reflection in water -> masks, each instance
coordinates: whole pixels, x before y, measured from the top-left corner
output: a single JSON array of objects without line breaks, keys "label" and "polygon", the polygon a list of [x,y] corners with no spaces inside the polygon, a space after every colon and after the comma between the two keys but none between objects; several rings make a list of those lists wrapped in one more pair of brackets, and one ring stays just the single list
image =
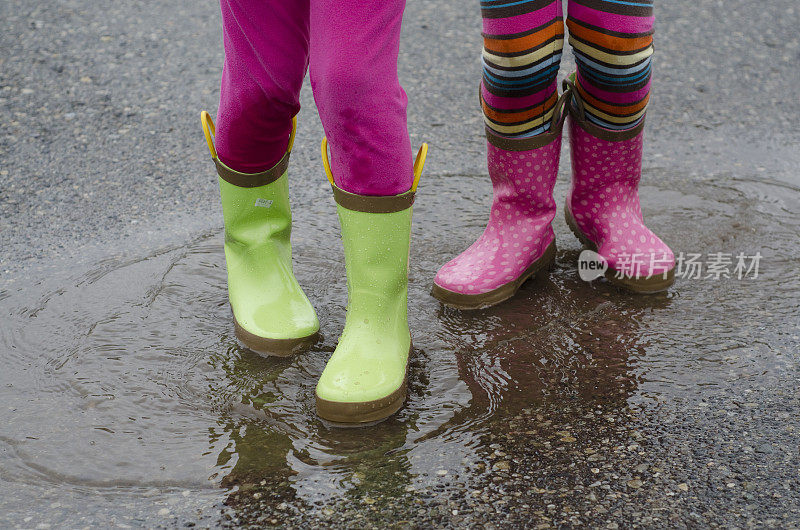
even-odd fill
[{"label": "reflection in water", "polygon": [[220,418],[219,425],[209,430],[210,446],[214,447],[217,439],[228,439],[228,443],[218,457],[216,466],[217,471],[211,478],[219,481],[226,489],[257,484],[268,479],[267,489],[274,492],[281,498],[289,498],[293,492],[288,483],[293,473],[286,463],[292,448],[291,440],[287,433],[291,427],[281,418],[278,406],[270,407],[281,399],[275,390],[275,383],[288,365],[288,360],[264,358],[246,349],[239,349],[235,342],[224,355],[211,357],[210,364],[226,374],[225,382],[234,392],[238,401],[231,404],[225,415]]},{"label": "reflection in water", "polygon": [[634,302],[626,295],[605,287],[595,288],[581,282],[572,271],[572,265],[577,259],[577,252],[567,252],[558,256],[562,269],[546,277],[540,277],[528,283],[516,297],[504,305],[477,312],[463,312],[443,307],[438,312],[446,333],[463,339],[454,347],[460,378],[468,384],[472,397],[470,405],[459,412],[450,423],[475,428],[482,421],[517,414],[524,409],[539,408],[544,412],[566,401],[579,401],[589,408],[598,403],[608,406],[624,407],[637,386],[634,362],[644,358],[646,337],[638,333],[638,322],[645,312],[669,307],[669,295],[642,297]]},{"label": "reflection in water", "polygon": [[[555,399],[608,399],[615,395],[627,395],[635,389],[635,380],[628,363],[631,352],[636,359],[643,354],[636,332],[636,311],[618,309],[619,304],[601,295],[609,292],[582,285],[576,278],[565,281],[558,285],[550,279],[539,279],[508,305],[490,310],[495,318],[483,320],[481,315],[450,314],[441,316],[449,329],[478,329],[479,321],[492,324],[482,329],[475,345],[465,346],[456,352],[461,378],[467,382],[473,397],[471,408],[489,415],[500,409],[511,411],[541,403],[549,397]],[[558,301],[572,289],[586,290],[585,297],[572,300],[573,306],[564,308]]]},{"label": "reflection in water", "polygon": [[[293,367],[292,361],[285,359],[268,359],[233,345],[231,354],[211,359],[225,372],[227,388],[235,388],[238,402],[234,403],[221,419],[219,426],[210,430],[212,447],[217,438],[225,437],[231,441],[220,454],[217,461],[218,472],[215,476],[223,487],[232,491],[227,503],[236,506],[249,502],[254,498],[274,504],[291,501],[307,504],[316,496],[323,497],[339,490],[359,498],[367,492],[378,492],[382,495],[394,495],[402,493],[409,482],[409,464],[402,451],[395,451],[406,442],[407,424],[393,419],[369,428],[351,429],[330,428],[310,410],[305,410],[307,425],[292,424],[298,415],[295,409],[300,404],[287,395],[287,378]],[[307,386],[313,389],[314,378],[309,374]],[[312,494],[298,498],[298,491]]]},{"label": "reflection in water", "polygon": [[[550,410],[569,400],[590,411],[600,403],[606,412],[627,406],[629,396],[637,389],[634,363],[646,354],[637,323],[645,313],[666,308],[671,302],[667,295],[643,297],[632,305],[628,296],[604,287],[596,288],[581,283],[570,266],[578,254],[571,251],[560,256],[561,269],[526,286],[518,297],[503,306],[477,312],[461,312],[438,306],[439,337],[456,360],[459,378],[466,383],[469,393],[468,405],[457,409],[447,421],[432,425],[421,425],[414,419],[426,405],[426,385],[419,378],[424,354],[416,351],[411,396],[403,416],[363,429],[328,428],[322,421],[312,418],[306,432],[286,422],[280,411],[290,406],[280,380],[291,380],[284,371],[292,366],[291,361],[266,360],[252,354],[219,358],[227,377],[227,386],[237,387],[240,401],[228,414],[242,408],[241,417],[228,417],[222,428],[228,433],[232,444],[220,455],[219,468],[225,468],[224,487],[239,486],[229,498],[229,504],[247,509],[255,499],[262,511],[267,497],[274,505],[288,500],[305,505],[343,493],[350,499],[398,498],[413,490],[429,488],[440,470],[466,479],[484,469],[492,451],[477,441],[494,430],[506,428],[502,420],[532,408],[550,418]],[[426,459],[418,465],[412,461],[418,452],[439,453],[447,450],[449,458]]]},{"label": "reflection in water", "polygon": [[[9,412],[0,431],[0,496],[24,506],[34,498],[17,492],[46,487],[78,496],[89,489],[111,498],[141,498],[142,492],[217,492],[243,518],[273,509],[281,513],[346,503],[361,508],[400,499],[411,512],[428,498],[492,484],[525,448],[534,456],[520,472],[534,481],[592,482],[571,466],[578,459],[571,447],[586,451],[626,442],[615,428],[627,420],[631,404],[686,393],[690,387],[735,384],[739,376],[786,369],[769,349],[766,322],[792,319],[797,304],[788,298],[798,287],[795,272],[798,219],[787,207],[764,208],[749,196],[782,197],[780,204],[795,204],[800,194],[754,182],[738,183],[747,193],[704,184],[686,192],[658,190],[682,208],[678,214],[644,204],[653,221],[678,251],[762,251],[766,269],[757,283],[679,282],[669,295],[634,297],[580,282],[575,271],[578,243],[561,237],[557,267],[548,275],[528,283],[512,301],[488,310],[465,313],[441,307],[428,293],[432,276],[447,254],[454,254],[483,227],[483,207],[453,211],[446,206],[460,199],[470,179],[430,177],[436,196],[421,195],[417,205],[410,288],[410,317],[416,349],[411,361],[408,405],[396,416],[376,426],[359,429],[330,428],[314,414],[314,386],[344,324],[345,283],[333,210],[310,214],[296,240],[296,271],[320,315],[325,338],[309,352],[287,359],[265,359],[239,347],[232,335],[219,228],[181,245],[129,260],[109,259],[79,273],[67,273],[0,293],[0,400]],[[741,224],[732,237],[727,228],[734,216]],[[686,222],[710,228],[685,233]],[[559,466],[563,473],[551,477],[547,466]]]}]

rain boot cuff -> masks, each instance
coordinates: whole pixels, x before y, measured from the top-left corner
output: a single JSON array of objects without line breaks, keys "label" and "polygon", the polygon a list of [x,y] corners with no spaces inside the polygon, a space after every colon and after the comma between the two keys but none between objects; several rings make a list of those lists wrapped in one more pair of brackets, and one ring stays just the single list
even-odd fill
[{"label": "rain boot cuff", "polygon": [[393,213],[405,210],[409,208],[413,205],[415,194],[415,190],[410,190],[401,194],[388,196],[371,196],[355,194],[344,190],[333,184],[331,184],[335,201],[340,206],[349,210],[368,213]]},{"label": "rain boot cuff", "polygon": [[631,140],[641,134],[644,128],[645,120],[646,115],[642,117],[638,124],[632,128],[618,131],[604,128],[597,125],[589,121],[581,111],[574,105],[570,105],[569,112],[570,117],[574,124],[579,127],[587,133],[596,138],[610,142],[618,142]]},{"label": "rain boot cuff", "polygon": [[271,183],[279,179],[287,170],[291,151],[287,151],[286,153],[276,165],[265,171],[257,173],[242,173],[232,169],[226,165],[217,157],[213,158],[219,177],[225,181],[235,186],[245,188],[251,188],[263,186]]},{"label": "rain boot cuff", "polygon": [[[507,151],[529,151],[549,145],[553,142],[561,137],[563,125],[567,114],[566,107],[570,106],[570,102],[572,95],[572,90],[571,86],[564,85],[564,91],[558,99],[554,108],[550,123],[550,129],[546,132],[532,137],[518,138],[502,136],[487,126],[485,128],[486,137],[488,142],[500,149]],[[479,88],[479,98],[483,106],[483,97]]]},{"label": "rain boot cuff", "polygon": [[564,90],[571,92],[571,100],[567,105],[569,109],[569,114],[573,123],[587,133],[596,138],[610,142],[618,142],[631,140],[636,137],[643,131],[646,115],[644,114],[637,125],[629,129],[617,131],[604,128],[596,125],[587,119],[585,108],[580,94],[575,85],[575,73],[563,81]]},{"label": "rain boot cuff", "polygon": [[488,142],[498,148],[505,151],[531,151],[549,145],[561,137],[563,123],[559,122],[554,130],[552,127],[549,131],[532,137],[522,138],[518,138],[502,136],[487,126],[485,128],[486,137]]}]

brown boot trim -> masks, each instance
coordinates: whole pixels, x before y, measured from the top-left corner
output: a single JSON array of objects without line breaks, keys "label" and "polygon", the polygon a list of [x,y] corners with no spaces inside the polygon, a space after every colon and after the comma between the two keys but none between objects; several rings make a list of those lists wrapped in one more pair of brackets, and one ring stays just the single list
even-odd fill
[{"label": "brown boot trim", "polygon": [[398,411],[402,406],[407,396],[407,380],[408,360],[410,360],[414,344],[410,344],[406,369],[406,373],[401,384],[397,389],[387,396],[376,400],[360,402],[343,402],[331,401],[321,398],[315,393],[317,413],[320,417],[328,421],[345,425],[355,425],[378,421],[384,419]]},{"label": "brown boot trim", "polygon": [[[550,144],[561,136],[563,125],[567,115],[566,109],[573,95],[573,89],[566,86],[564,91],[557,101],[551,121],[550,129],[548,132],[529,138],[517,138],[502,136],[493,130],[489,126],[485,126],[485,131],[488,142],[498,148],[507,151],[528,151],[540,148]],[[482,95],[479,86],[479,97],[481,105],[483,104]]]},{"label": "brown boot trim", "polygon": [[252,351],[262,355],[280,357],[287,357],[293,354],[308,348],[318,341],[319,335],[319,331],[307,337],[284,339],[272,339],[259,336],[252,333],[244,329],[238,322],[234,316],[234,322],[235,334],[238,340],[246,347]]},{"label": "brown boot trim", "polygon": [[405,210],[409,208],[413,205],[415,197],[415,192],[411,190],[398,195],[386,196],[374,196],[360,195],[348,192],[332,184],[333,195],[337,204],[348,210],[369,213],[393,213]]},{"label": "brown boot trim", "polygon": [[648,277],[634,278],[624,276],[617,278],[617,271],[610,268],[606,271],[605,276],[609,282],[617,286],[638,294],[653,294],[665,291],[674,283],[674,268],[666,272],[666,276],[663,272]]},{"label": "brown boot trim", "polygon": [[579,127],[592,136],[608,142],[618,142],[630,140],[640,135],[644,128],[646,113],[642,118],[640,122],[634,127],[630,129],[619,131],[611,130],[600,127],[585,119],[581,119],[579,111],[572,107],[569,110],[569,114],[575,125]]},{"label": "brown boot trim", "polygon": [[286,171],[288,167],[290,152],[287,152],[277,164],[268,170],[258,173],[249,174],[236,171],[228,167],[217,158],[213,159],[220,177],[225,181],[237,187],[250,188],[263,186],[271,183],[279,179]]},{"label": "brown boot trim", "polygon": [[485,126],[485,133],[488,142],[498,148],[505,151],[528,151],[540,148],[549,145],[561,136],[561,126],[555,131],[551,130],[545,133],[529,138],[515,138],[500,136],[488,126]]},{"label": "brown boot trim", "polygon": [[444,288],[434,283],[431,294],[445,305],[462,310],[471,310],[491,307],[511,298],[519,289],[525,281],[538,272],[548,267],[554,262],[556,253],[555,239],[546,249],[540,258],[534,261],[517,279],[503,285],[485,293],[473,295],[454,292]]},{"label": "brown boot trim", "polygon": [[643,130],[646,116],[646,112],[636,126],[630,129],[619,131],[602,128],[594,124],[587,119],[584,104],[579,92],[574,85],[574,74],[569,78],[564,80],[562,84],[565,91],[570,91],[572,95],[572,101],[574,105],[569,104],[569,114],[574,123],[586,132],[591,135],[602,140],[613,142],[628,141],[638,136]]}]

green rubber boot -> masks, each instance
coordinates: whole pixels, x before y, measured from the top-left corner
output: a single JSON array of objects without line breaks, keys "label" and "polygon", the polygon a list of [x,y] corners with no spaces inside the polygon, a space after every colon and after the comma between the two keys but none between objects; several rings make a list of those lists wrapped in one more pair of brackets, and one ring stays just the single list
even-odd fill
[{"label": "green rubber boot", "polygon": [[225,254],[227,267],[229,299],[233,314],[236,337],[248,348],[260,354],[280,356],[287,356],[316,341],[319,325],[315,311],[293,274],[290,238],[291,228],[291,213],[289,201],[287,168],[294,136],[294,127],[287,152],[274,168],[255,174],[243,174],[229,168],[218,159],[213,144],[214,124],[207,112],[203,112],[201,117],[209,148],[218,172],[225,230]]},{"label": "green rubber boot", "polygon": [[342,190],[334,184],[327,158],[327,142],[323,140],[323,159],[337,204],[347,272],[348,302],[345,326],[336,348],[323,371],[316,388],[317,413],[323,419],[342,424],[357,424],[382,420],[400,409],[407,395],[406,372],[411,349],[411,339],[407,317],[408,265],[413,201],[417,183],[428,147],[423,144],[415,164],[415,179],[411,190],[399,195],[382,197],[357,195]]}]

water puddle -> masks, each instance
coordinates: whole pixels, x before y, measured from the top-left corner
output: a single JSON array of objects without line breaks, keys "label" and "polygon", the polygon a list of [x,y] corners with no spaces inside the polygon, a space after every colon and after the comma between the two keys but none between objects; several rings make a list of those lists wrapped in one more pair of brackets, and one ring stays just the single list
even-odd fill
[{"label": "water puddle", "polygon": [[[401,502],[412,516],[431,496],[466,496],[481,505],[480,486],[514,471],[519,463],[512,452],[533,451],[539,458],[518,476],[536,488],[556,490],[570,473],[570,452],[557,450],[577,441],[585,447],[632,443],[624,432],[637,427],[636,410],[654,411],[671,399],[698,399],[733,390],[750,378],[779,377],[789,369],[782,348],[797,342],[798,243],[800,191],[783,183],[736,179],[698,181],[653,170],[645,178],[643,207],[649,222],[678,253],[762,253],[758,279],[680,279],[670,293],[648,297],[624,296],[608,286],[583,284],[574,270],[580,246],[557,216],[558,262],[549,276],[529,282],[515,299],[495,309],[464,313],[441,307],[428,293],[436,268],[479,235],[486,215],[483,196],[489,189],[484,177],[430,176],[416,203],[409,311],[415,346],[407,407],[394,417],[370,429],[330,429],[314,415],[314,386],[343,326],[347,292],[333,204],[305,196],[296,201],[295,270],[319,313],[324,338],[312,351],[286,360],[263,358],[240,347],[234,338],[226,296],[222,235],[218,226],[181,244],[139,256],[106,259],[86,270],[0,291],[0,397],[6,421],[0,429],[0,496],[17,503],[9,518],[35,517],[38,496],[83,506],[105,502],[107,513],[125,513],[131,503],[141,507],[133,523],[146,524],[171,513],[191,520],[227,504],[225,521],[270,522],[272,517],[331,516],[335,506],[379,507]],[[500,505],[513,506],[514,493],[509,489]],[[562,472],[544,481],[547,470],[561,466]],[[472,201],[463,197],[464,189],[475,190]]]}]

